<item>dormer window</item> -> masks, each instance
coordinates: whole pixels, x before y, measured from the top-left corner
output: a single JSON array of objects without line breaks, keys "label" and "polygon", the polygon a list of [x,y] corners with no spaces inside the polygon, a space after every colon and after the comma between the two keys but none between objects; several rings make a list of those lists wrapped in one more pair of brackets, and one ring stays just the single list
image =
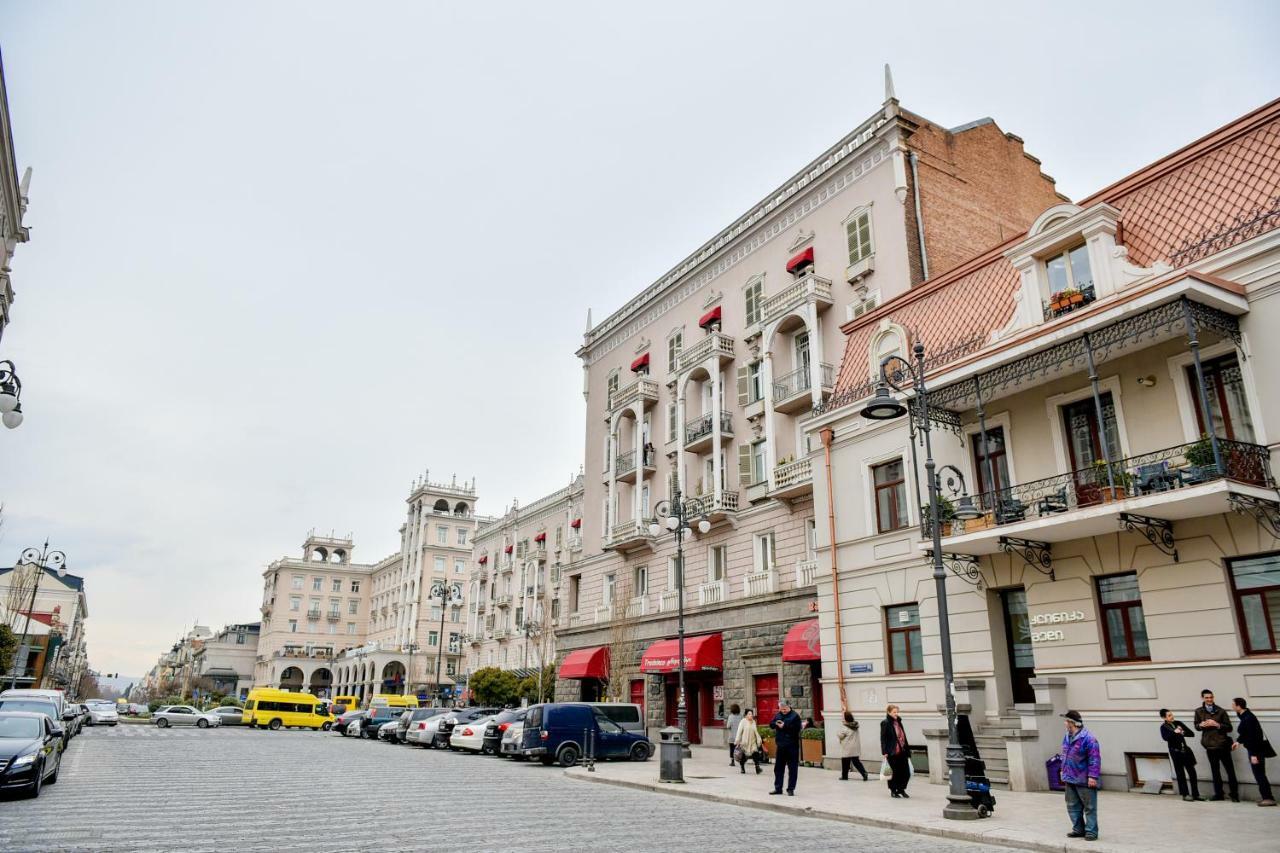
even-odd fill
[{"label": "dormer window", "polygon": [[1045,259],[1045,268],[1049,286],[1050,296],[1045,311],[1046,320],[1061,315],[1094,301],[1096,293],[1086,244],[1080,242],[1077,246]]}]

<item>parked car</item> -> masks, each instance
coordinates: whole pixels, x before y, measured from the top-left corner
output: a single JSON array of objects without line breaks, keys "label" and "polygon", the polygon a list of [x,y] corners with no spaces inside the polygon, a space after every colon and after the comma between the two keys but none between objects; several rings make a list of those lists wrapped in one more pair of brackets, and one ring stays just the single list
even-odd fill
[{"label": "parked car", "polygon": [[455,726],[450,734],[450,741],[449,748],[453,750],[480,754],[486,751],[485,746],[485,730],[494,716],[490,715],[468,722],[460,722]]},{"label": "parked car", "polygon": [[344,736],[348,734],[349,727],[354,724],[358,730],[360,723],[367,714],[367,711],[356,710],[347,712],[340,715],[330,729]]},{"label": "parked car", "polygon": [[0,712],[29,712],[39,714],[47,718],[57,731],[63,748],[68,744],[69,738],[63,724],[57,705],[50,698],[35,695],[0,698]]},{"label": "parked car", "polygon": [[202,712],[191,706],[183,705],[172,705],[159,708],[153,715],[153,721],[159,728],[166,728],[170,726],[193,725],[202,728],[217,727],[221,725],[222,721],[220,717],[213,713]]},{"label": "parked car", "polygon": [[397,721],[399,715],[404,709],[387,706],[382,706],[369,709],[359,723],[358,735],[370,739],[379,739],[381,727],[387,723],[393,723]]},{"label": "parked car", "polygon": [[643,711],[640,705],[632,703],[621,703],[593,702],[588,704],[603,711],[605,715],[627,731],[642,734],[646,733]]},{"label": "parked car", "polygon": [[219,717],[222,725],[241,725],[243,722],[243,709],[235,706],[221,706],[210,711]]},{"label": "parked car", "polygon": [[62,724],[67,733],[68,739],[73,738],[80,733],[82,721],[82,716],[79,703],[65,703],[62,714]]},{"label": "parked car", "polygon": [[119,721],[118,712],[114,703],[96,702],[85,703],[88,710],[87,726],[103,725],[116,726]]},{"label": "parked car", "polygon": [[67,702],[64,691],[51,689],[17,688],[12,688],[0,692],[0,699],[15,698],[41,698],[53,702],[57,709],[58,720],[60,719]]},{"label": "parked car", "polygon": [[495,755],[501,754],[501,744],[505,733],[511,725],[524,719],[527,709],[512,709],[503,711],[491,718],[486,725],[482,752]]},{"label": "parked car", "polygon": [[522,751],[522,743],[524,723],[527,713],[526,709],[525,716],[509,724],[502,735],[499,752],[503,757],[509,757],[517,761],[525,761],[525,756]]},{"label": "parked car", "polygon": [[556,762],[565,767],[574,766],[589,748],[597,760],[615,758],[643,761],[653,756],[653,746],[646,735],[628,731],[608,717],[604,710],[587,703],[549,703],[533,706],[528,710],[522,735],[522,750],[525,755],[539,758],[546,766]]},{"label": "parked car", "polygon": [[425,747],[430,745],[436,731],[436,726],[451,709],[445,708],[421,708],[408,712],[407,726],[402,738],[402,742]]},{"label": "parked car", "polygon": [[436,730],[432,743],[437,748],[449,748],[451,734],[455,727],[460,724],[473,722],[483,717],[487,717],[498,713],[503,709],[495,708],[465,708],[443,716]]},{"label": "parked car", "polygon": [[0,712],[0,790],[27,790],[33,798],[38,796],[44,783],[56,784],[60,767],[62,732],[46,714],[32,712]]},{"label": "parked car", "polygon": [[380,725],[377,730],[377,740],[384,741],[394,744],[399,742],[396,731],[399,724],[399,717],[398,717]]}]

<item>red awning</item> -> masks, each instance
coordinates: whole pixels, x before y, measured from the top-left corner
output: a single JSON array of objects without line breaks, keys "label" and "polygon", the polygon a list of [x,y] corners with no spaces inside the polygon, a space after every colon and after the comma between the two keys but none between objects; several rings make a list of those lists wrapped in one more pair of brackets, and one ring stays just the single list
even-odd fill
[{"label": "red awning", "polygon": [[513,550],[513,546],[511,545],[506,545],[504,551],[507,554],[512,554]]},{"label": "red awning", "polygon": [[[686,637],[684,641],[685,671],[722,670],[723,664],[722,634],[717,633],[709,635]],[[665,673],[678,671],[679,667],[679,639],[667,639],[652,644],[643,653],[640,670],[645,673]]]},{"label": "red awning", "polygon": [[700,327],[705,328],[714,323],[720,323],[722,316],[722,306],[716,306],[707,312],[699,319],[698,324]]},{"label": "red awning", "polygon": [[649,365],[650,361],[650,356],[648,352],[646,352],[633,361],[630,366],[631,371],[636,372],[642,369],[646,369]]},{"label": "red awning", "polygon": [[563,679],[608,678],[610,661],[610,652],[608,646],[599,646],[591,648],[581,649],[570,652],[566,655],[560,666],[558,676]]},{"label": "red awning", "polygon": [[580,529],[582,521],[580,518],[573,520],[570,525],[572,529]]},{"label": "red awning", "polygon": [[481,556],[478,560],[479,565],[485,565],[488,561],[488,556]]},{"label": "red awning", "polygon": [[534,540],[535,542],[540,543],[545,542],[546,538],[546,534],[544,531],[543,533],[539,533],[535,535]]},{"label": "red awning", "polygon": [[794,272],[799,267],[806,264],[812,264],[814,261],[814,250],[812,245],[796,255],[787,263],[786,270],[789,272]]},{"label": "red awning", "polygon": [[782,649],[782,660],[788,662],[809,662],[821,660],[821,652],[819,628],[819,622],[817,618],[792,625],[785,638]]}]

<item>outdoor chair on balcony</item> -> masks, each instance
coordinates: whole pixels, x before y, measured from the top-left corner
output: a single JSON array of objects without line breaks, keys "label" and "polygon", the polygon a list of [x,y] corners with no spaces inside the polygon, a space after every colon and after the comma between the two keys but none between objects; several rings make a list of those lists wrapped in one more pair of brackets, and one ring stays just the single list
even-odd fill
[{"label": "outdoor chair on balcony", "polygon": [[1178,485],[1183,486],[1201,484],[1217,478],[1217,469],[1215,465],[1192,465],[1176,470]]},{"label": "outdoor chair on balcony", "polygon": [[1012,497],[1008,491],[998,494],[995,516],[997,524],[1005,524],[1025,520],[1027,506],[1020,500]]},{"label": "outdoor chair on balcony", "polygon": [[1146,494],[1165,491],[1175,488],[1179,485],[1178,478],[1170,473],[1168,460],[1139,466],[1133,471],[1133,485],[1137,494]]},{"label": "outdoor chair on balcony", "polygon": [[1066,486],[1056,491],[1039,499],[1037,503],[1037,514],[1043,516],[1043,515],[1063,513],[1069,511]]}]

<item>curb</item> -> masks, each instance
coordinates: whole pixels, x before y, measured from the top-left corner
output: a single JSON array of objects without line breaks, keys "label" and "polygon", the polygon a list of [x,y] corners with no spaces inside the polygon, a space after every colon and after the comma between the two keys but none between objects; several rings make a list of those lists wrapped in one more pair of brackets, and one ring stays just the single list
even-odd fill
[{"label": "curb", "polygon": [[829,811],[807,807],[799,809],[783,805],[731,796],[717,795],[694,791],[675,785],[664,785],[592,776],[565,770],[564,775],[570,779],[733,805],[800,817],[830,820],[915,834],[971,842],[999,848],[1042,851],[1046,853],[1071,853],[1082,850],[1098,851],[1098,853],[1122,853],[1122,849],[1094,842],[1077,846],[1073,844],[1000,838],[979,832],[906,824],[884,819]]}]

